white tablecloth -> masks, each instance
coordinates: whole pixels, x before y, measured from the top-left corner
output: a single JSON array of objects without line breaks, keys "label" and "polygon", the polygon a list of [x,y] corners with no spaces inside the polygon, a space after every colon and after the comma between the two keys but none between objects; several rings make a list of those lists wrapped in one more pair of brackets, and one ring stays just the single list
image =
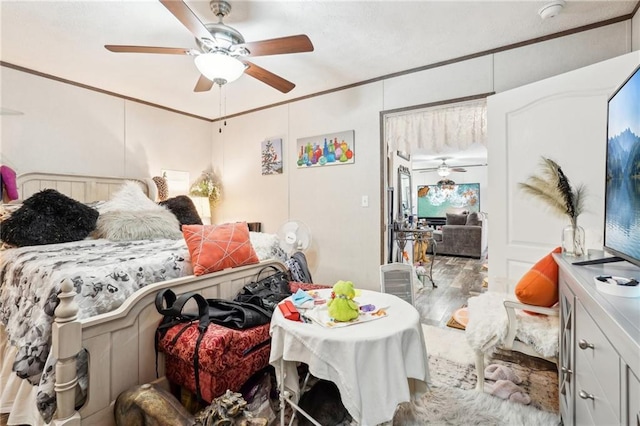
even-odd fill
[{"label": "white tablecloth", "polygon": [[297,322],[284,319],[279,309],[275,310],[271,323],[271,333],[272,337],[270,363],[276,370],[278,384],[283,379],[280,360],[284,359],[284,384],[293,393],[296,400],[299,396],[299,380],[296,367],[297,362],[307,363],[313,376],[334,382],[340,391],[342,402],[353,418],[362,425],[372,426],[391,420],[398,404],[411,399],[412,394],[426,392],[429,381],[428,360],[419,314],[413,306],[393,295],[363,290],[362,294],[355,299],[362,304],[373,304],[377,306],[388,306],[387,317],[372,321],[339,328],[326,328],[318,324]]}]

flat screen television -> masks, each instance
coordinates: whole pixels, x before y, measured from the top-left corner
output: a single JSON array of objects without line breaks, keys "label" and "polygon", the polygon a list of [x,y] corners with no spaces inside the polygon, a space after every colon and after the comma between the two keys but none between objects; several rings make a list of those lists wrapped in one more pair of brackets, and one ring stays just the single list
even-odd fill
[{"label": "flat screen television", "polygon": [[447,212],[451,213],[464,211],[473,212],[480,212],[480,183],[461,183],[463,184],[443,185],[419,185],[417,188],[417,211],[419,219],[432,219],[445,218]]},{"label": "flat screen television", "polygon": [[608,100],[606,165],[605,184],[604,237],[604,249],[615,256],[640,266],[640,65],[613,94]]}]

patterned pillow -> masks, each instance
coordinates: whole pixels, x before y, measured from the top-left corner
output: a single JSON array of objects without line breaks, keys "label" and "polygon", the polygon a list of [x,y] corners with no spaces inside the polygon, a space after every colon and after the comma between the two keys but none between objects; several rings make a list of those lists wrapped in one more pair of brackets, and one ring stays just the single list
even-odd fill
[{"label": "patterned pillow", "polygon": [[168,199],[168,183],[166,179],[166,178],[160,176],[156,176],[152,178],[153,181],[156,185],[158,193],[158,200],[160,201],[164,201]]},{"label": "patterned pillow", "polygon": [[249,231],[246,222],[239,222],[219,225],[183,225],[182,230],[191,258],[194,274],[198,276],[229,268],[258,263],[259,260],[250,242]]},{"label": "patterned pillow", "polygon": [[76,241],[86,238],[95,227],[98,214],[96,210],[64,195],[53,189],[46,189],[35,194],[28,198],[19,209],[12,213],[9,219],[3,221],[0,230],[0,239],[8,244],[20,247],[25,246],[52,244]]}]

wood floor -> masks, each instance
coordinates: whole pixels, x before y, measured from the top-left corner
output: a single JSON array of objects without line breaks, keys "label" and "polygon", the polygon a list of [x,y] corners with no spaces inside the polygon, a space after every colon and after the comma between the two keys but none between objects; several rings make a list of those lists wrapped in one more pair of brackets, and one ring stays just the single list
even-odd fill
[{"label": "wood floor", "polygon": [[478,259],[448,256],[437,256],[433,265],[433,279],[438,288],[433,288],[429,280],[425,279],[423,288],[417,291],[414,304],[420,314],[422,323],[434,326],[445,327],[454,311],[466,304],[468,298],[477,295],[486,290],[482,286],[483,279],[487,276],[487,272],[483,267],[487,259]]},{"label": "wood floor", "polygon": [[[433,278],[438,288],[434,288],[427,279],[423,288],[417,290],[414,305],[420,314],[422,323],[443,328],[447,328],[447,323],[451,318],[453,312],[466,304],[469,298],[488,290],[481,285],[488,272],[483,266],[487,264],[486,258],[476,259],[447,256],[436,256],[433,271]],[[541,370],[557,371],[556,365],[548,361],[516,352],[498,349],[494,354],[494,358],[522,365],[526,367]]]}]

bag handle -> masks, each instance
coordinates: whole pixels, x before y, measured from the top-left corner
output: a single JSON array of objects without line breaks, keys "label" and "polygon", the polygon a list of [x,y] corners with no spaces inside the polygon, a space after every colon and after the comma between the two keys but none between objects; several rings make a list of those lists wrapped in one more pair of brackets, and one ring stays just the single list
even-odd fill
[{"label": "bag handle", "polygon": [[[155,304],[157,311],[165,317],[180,319],[181,318],[188,321],[192,321],[197,319],[191,315],[182,313],[185,304],[192,298],[195,300],[198,306],[198,317],[199,323],[198,327],[201,332],[207,328],[210,322],[208,311],[208,305],[205,298],[200,294],[193,292],[188,292],[176,297],[175,293],[170,289],[166,289],[156,293]],[[167,307],[164,309],[165,303]]]},{"label": "bag handle", "polygon": [[261,275],[265,270],[272,269],[277,273],[281,272],[285,273],[284,272],[272,265],[270,265],[263,267],[258,273],[256,279],[256,281],[259,281]]},{"label": "bag handle", "polygon": [[[192,297],[196,302],[198,306],[198,322],[199,335],[196,341],[194,357],[194,369],[197,401],[201,402],[202,398],[200,390],[199,369],[199,348],[202,340],[209,325],[210,321],[208,310],[208,304],[205,298],[198,293],[192,292],[188,292],[176,297],[175,293],[170,289],[165,289],[157,294],[155,301],[156,309],[166,318],[175,318],[179,320],[192,321],[196,319],[190,315],[181,313],[184,306]],[[157,374],[157,335],[156,333],[156,376]],[[163,307],[166,301],[166,309]]]},{"label": "bag handle", "polygon": [[[155,303],[156,308],[159,313],[164,316],[171,315],[171,309],[176,300],[176,296],[174,292],[170,289],[164,289],[156,294]],[[167,308],[163,307],[166,306]]]}]

